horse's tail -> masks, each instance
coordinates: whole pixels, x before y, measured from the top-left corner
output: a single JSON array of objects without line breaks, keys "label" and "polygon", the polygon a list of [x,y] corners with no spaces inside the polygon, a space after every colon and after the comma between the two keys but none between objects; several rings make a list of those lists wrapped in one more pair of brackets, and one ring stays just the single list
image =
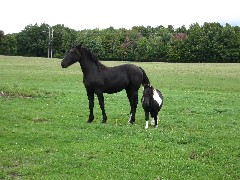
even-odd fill
[{"label": "horse's tail", "polygon": [[149,79],[144,70],[140,67],[138,67],[142,70],[143,74],[143,78],[142,83],[143,86],[148,85],[150,85],[150,83]]}]

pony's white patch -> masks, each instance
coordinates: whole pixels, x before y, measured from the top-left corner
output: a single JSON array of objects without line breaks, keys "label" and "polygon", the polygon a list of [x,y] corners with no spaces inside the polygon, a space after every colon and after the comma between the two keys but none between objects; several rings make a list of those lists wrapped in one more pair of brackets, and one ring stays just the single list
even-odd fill
[{"label": "pony's white patch", "polygon": [[156,90],[155,88],[153,91],[153,98],[159,105],[159,107],[162,103],[162,100]]},{"label": "pony's white patch", "polygon": [[148,129],[148,121],[146,121],[145,129]]}]

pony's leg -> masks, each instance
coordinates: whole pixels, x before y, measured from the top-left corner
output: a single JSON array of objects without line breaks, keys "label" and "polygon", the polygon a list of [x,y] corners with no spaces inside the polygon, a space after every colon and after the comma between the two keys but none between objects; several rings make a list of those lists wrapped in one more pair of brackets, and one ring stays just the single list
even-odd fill
[{"label": "pony's leg", "polygon": [[155,124],[155,122],[154,118],[152,118],[151,123],[152,126],[156,125]]},{"label": "pony's leg", "polygon": [[156,115],[154,116],[155,124],[156,129],[158,126],[158,115]]},{"label": "pony's leg", "polygon": [[87,94],[89,102],[89,118],[87,122],[90,123],[94,120],[93,110],[94,106],[94,93],[88,92],[87,93]]},{"label": "pony's leg", "polygon": [[104,98],[103,93],[98,93],[97,95],[99,102],[100,107],[102,111],[102,117],[103,115],[102,122],[102,123],[106,123],[107,119],[107,118],[104,105]]},{"label": "pony's leg", "polygon": [[149,113],[150,112],[145,111],[145,118],[146,122],[145,129],[149,128],[148,127]]}]

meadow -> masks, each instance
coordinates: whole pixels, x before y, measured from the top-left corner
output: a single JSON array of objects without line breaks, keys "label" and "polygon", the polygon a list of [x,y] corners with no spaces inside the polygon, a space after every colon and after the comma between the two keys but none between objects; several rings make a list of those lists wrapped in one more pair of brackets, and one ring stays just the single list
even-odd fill
[{"label": "meadow", "polygon": [[[145,70],[153,86],[161,90],[164,97],[164,104],[160,114],[159,128],[150,127],[146,130],[143,110],[140,101],[142,94],[142,88],[139,92],[139,102],[136,117],[136,124],[128,125],[129,112],[130,108],[125,91],[111,95],[105,94],[105,103],[108,120],[106,125],[101,124],[101,112],[96,98],[94,111],[95,119],[92,124],[86,123],[88,116],[88,102],[86,92],[82,82],[82,73],[78,63],[66,69],[61,68],[59,59],[0,56],[0,175],[0,179],[102,179],[142,179],[146,180],[175,179],[240,179],[240,64],[209,64],[141,63],[134,63]],[[102,61],[108,67],[130,62],[118,62]]]}]

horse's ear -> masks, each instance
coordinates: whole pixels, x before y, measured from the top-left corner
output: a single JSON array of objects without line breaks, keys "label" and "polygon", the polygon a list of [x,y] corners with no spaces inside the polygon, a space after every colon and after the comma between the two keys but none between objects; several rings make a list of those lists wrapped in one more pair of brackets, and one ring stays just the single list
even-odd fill
[{"label": "horse's ear", "polygon": [[143,87],[146,88],[151,87],[149,88],[153,87],[149,84],[143,84]]},{"label": "horse's ear", "polygon": [[82,46],[83,42],[82,42],[78,45],[77,46],[77,47],[79,50]]}]

